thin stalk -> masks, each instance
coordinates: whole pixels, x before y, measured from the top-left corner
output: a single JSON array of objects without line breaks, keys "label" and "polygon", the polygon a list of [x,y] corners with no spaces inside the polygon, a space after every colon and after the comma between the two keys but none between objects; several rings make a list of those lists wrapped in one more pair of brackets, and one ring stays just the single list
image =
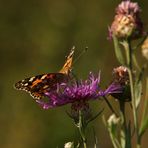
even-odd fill
[{"label": "thin stalk", "polygon": [[113,113],[117,116],[119,116],[117,114],[110,103],[105,96],[103,97],[106,102],[108,106],[112,112]]},{"label": "thin stalk", "polygon": [[112,133],[111,135],[111,131],[109,132],[111,139],[112,143],[114,148],[122,148],[120,144],[117,139],[117,138],[114,137]]},{"label": "thin stalk", "polygon": [[[122,126],[121,126],[123,134],[122,132],[121,134],[121,138],[122,136],[121,141],[122,147],[128,148],[127,147],[128,144],[127,143],[128,139],[127,141],[127,129],[126,122],[125,109],[125,102],[121,100],[119,100],[119,104],[121,113],[122,113],[123,121]],[[123,138],[124,140],[125,141],[122,140]],[[123,144],[123,142],[124,142],[124,143]]]},{"label": "thin stalk", "polygon": [[132,107],[133,113],[134,123],[136,131],[136,135],[137,141],[136,139],[137,144],[137,148],[140,148],[139,133],[138,118],[136,107],[136,99],[134,94],[135,94],[134,86],[133,73],[133,67],[132,56],[133,52],[132,50],[130,41],[128,40],[126,43],[127,46],[124,46],[125,48],[127,59],[128,69],[130,84],[131,93],[132,101],[132,105],[133,109]]},{"label": "thin stalk", "polygon": [[123,116],[123,120],[124,118],[123,123],[124,131],[126,131],[126,122],[125,109],[125,102],[120,100],[119,102],[120,108],[120,110]]},{"label": "thin stalk", "polygon": [[85,124],[83,120],[83,115],[81,109],[79,112],[79,126],[78,127],[81,138],[83,143],[83,147],[86,148],[87,148],[86,140],[85,133],[85,128],[86,128],[84,124]]},{"label": "thin stalk", "polygon": [[86,139],[81,128],[79,128],[79,131],[82,139],[83,145],[84,148],[87,148],[86,141]]},{"label": "thin stalk", "polygon": [[139,64],[138,63],[136,58],[134,54],[133,53],[132,57],[134,65],[137,67],[138,71],[142,70],[141,69]]}]

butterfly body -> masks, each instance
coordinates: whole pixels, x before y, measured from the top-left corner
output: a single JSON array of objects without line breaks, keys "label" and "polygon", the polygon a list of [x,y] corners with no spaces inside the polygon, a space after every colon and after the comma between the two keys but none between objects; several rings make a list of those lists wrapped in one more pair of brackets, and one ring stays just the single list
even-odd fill
[{"label": "butterfly body", "polygon": [[57,85],[58,84],[67,81],[69,76],[69,72],[71,71],[72,61],[73,60],[74,48],[73,48],[68,56],[64,65],[61,70],[57,73],[51,73],[43,74],[27,78],[23,80],[19,81],[16,83],[15,84],[15,88],[19,90],[23,90],[27,92],[35,99],[40,99],[45,96],[46,91],[47,92],[50,92],[51,89],[56,89]]}]

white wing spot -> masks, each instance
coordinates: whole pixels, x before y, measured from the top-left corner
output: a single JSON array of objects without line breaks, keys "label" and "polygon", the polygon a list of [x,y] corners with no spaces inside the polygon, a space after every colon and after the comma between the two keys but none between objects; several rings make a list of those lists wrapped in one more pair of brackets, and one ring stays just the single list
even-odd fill
[{"label": "white wing spot", "polygon": [[28,83],[25,83],[24,86],[28,86]]},{"label": "white wing spot", "polygon": [[29,80],[29,82],[32,82],[35,78],[36,77],[31,77]]},{"label": "white wing spot", "polygon": [[41,78],[42,80],[45,79],[47,75],[43,75]]}]

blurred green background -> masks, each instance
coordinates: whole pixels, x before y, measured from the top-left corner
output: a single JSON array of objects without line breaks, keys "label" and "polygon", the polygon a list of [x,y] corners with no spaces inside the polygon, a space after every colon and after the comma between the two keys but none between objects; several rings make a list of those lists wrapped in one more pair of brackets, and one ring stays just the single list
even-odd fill
[{"label": "blurred green background", "polygon": [[[41,109],[27,93],[17,91],[13,89],[13,84],[18,81],[26,77],[49,72],[57,72],[61,67],[70,48],[74,45],[76,46],[76,50],[75,59],[83,49],[88,45],[88,50],[74,65],[74,72],[81,78],[86,78],[90,70],[91,71],[98,72],[100,69],[102,76],[101,83],[104,88],[111,81],[112,69],[119,64],[116,59],[114,53],[112,42],[107,40],[108,31],[108,27],[113,19],[114,13],[114,9],[120,1],[118,0],[90,0],[60,0],[0,0],[0,82],[0,148],[50,148],[63,147],[64,143],[69,141],[76,140],[78,134],[70,118],[66,115],[65,111],[69,109],[69,105],[45,111]],[[107,131],[104,127],[101,116],[93,122],[100,147],[112,148]],[[141,8],[143,10],[141,15],[145,25],[147,26],[148,22],[147,15],[148,1],[139,0]],[[96,112],[105,107],[106,118],[110,114],[107,107],[103,101],[91,102],[92,106]],[[147,134],[145,134],[145,138],[143,140],[143,147],[148,146],[148,141],[146,141]],[[140,50],[138,53],[138,59],[142,64],[143,61]],[[90,126],[89,132],[93,135],[93,133]],[[93,137],[91,137],[90,143],[93,142]]]}]

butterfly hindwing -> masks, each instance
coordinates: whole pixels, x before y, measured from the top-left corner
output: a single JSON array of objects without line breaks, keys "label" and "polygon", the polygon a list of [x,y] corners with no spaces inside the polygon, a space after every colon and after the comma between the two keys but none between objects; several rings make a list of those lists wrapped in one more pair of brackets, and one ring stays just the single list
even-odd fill
[{"label": "butterfly hindwing", "polygon": [[15,84],[15,88],[19,90],[23,90],[29,93],[30,93],[31,96],[36,99],[41,99],[45,92],[49,91],[55,87],[57,83],[64,82],[66,79],[65,75],[61,73],[48,73],[50,74],[46,74],[38,75],[33,77],[27,78],[18,82]]}]

